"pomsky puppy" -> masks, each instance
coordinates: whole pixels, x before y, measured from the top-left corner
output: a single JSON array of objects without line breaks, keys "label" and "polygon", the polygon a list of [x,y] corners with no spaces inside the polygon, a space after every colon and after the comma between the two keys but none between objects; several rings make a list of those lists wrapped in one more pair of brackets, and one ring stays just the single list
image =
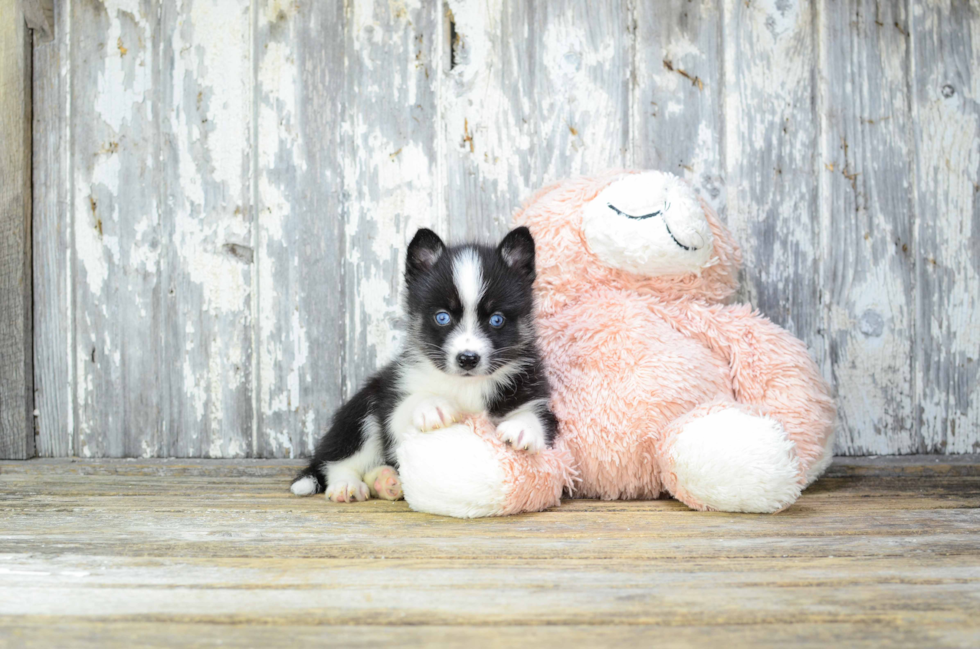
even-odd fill
[{"label": "pomsky puppy", "polygon": [[399,357],[374,375],[360,391],[338,410],[307,468],[292,482],[291,493],[304,496],[324,491],[330,500],[341,502],[364,501],[371,496],[394,499],[402,495],[395,467],[397,447],[407,430],[429,431],[448,426],[469,413],[487,412],[496,426],[498,437],[515,448],[534,453],[553,443],[558,423],[549,408],[550,391],[536,342],[533,314],[532,284],[535,276],[534,240],[526,226],[511,231],[496,248],[472,244],[449,247],[431,230],[420,229],[408,247],[405,273],[408,326],[406,347]]}]

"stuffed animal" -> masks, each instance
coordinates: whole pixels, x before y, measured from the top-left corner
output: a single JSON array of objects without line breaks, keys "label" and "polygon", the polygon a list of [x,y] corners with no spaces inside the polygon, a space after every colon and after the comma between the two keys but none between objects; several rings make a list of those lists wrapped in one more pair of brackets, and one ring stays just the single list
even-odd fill
[{"label": "stuffed animal", "polygon": [[[538,510],[558,503],[562,490],[587,499],[654,499],[668,494],[694,509],[739,512],[777,512],[791,505],[831,462],[836,411],[828,389],[802,342],[747,306],[724,303],[736,291],[741,255],[727,230],[687,183],[667,172],[615,172],[592,178],[570,179],[541,191],[515,218],[516,224],[529,226],[536,242],[538,335],[553,390],[552,406],[561,431],[554,448],[532,457],[492,439],[493,425],[478,417],[440,431],[413,434],[399,458],[405,496],[412,508],[456,516],[490,515]],[[439,466],[427,465],[425,457],[440,457]],[[447,453],[455,460],[446,474]]]}]

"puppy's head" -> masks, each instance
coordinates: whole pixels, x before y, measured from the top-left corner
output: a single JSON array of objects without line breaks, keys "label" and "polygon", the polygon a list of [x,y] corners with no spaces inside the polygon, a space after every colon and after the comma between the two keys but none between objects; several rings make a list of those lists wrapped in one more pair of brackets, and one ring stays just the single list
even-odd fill
[{"label": "puppy's head", "polygon": [[533,341],[532,312],[533,308],[532,287],[535,275],[534,242],[528,229],[521,226],[509,233],[497,247],[470,245],[447,247],[432,230],[420,229],[409,245],[406,262],[407,310],[410,323],[409,344],[445,373],[461,376],[477,376],[488,375],[519,359]]}]

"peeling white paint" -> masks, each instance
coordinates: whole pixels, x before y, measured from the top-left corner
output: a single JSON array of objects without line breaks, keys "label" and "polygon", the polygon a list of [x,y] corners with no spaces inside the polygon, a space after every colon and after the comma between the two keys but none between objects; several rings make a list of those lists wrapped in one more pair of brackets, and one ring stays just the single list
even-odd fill
[{"label": "peeling white paint", "polygon": [[[920,367],[923,377],[918,386],[924,431],[929,445],[949,453],[979,452],[980,448],[976,433],[980,415],[980,382],[970,379],[977,376],[980,363],[980,327],[975,326],[980,307],[980,278],[975,250],[971,250],[971,242],[980,237],[980,232],[974,232],[977,195],[976,183],[980,173],[980,119],[975,106],[980,94],[969,96],[976,90],[970,87],[955,87],[949,97],[941,93],[948,80],[939,69],[930,74],[930,97],[919,105],[917,119],[919,168],[929,170],[920,178],[918,206],[922,212],[916,223],[924,276],[929,282],[920,290],[927,290],[934,309],[919,316],[931,320],[922,324],[922,345],[929,346],[931,365]],[[973,50],[973,69],[980,69],[980,52]],[[980,26],[974,25],[975,37],[980,38]],[[925,366],[925,350],[920,350],[920,359]]]},{"label": "peeling white paint", "polygon": [[[149,26],[137,0],[106,0],[104,7],[109,17],[109,27],[105,37],[106,55],[103,59],[104,69],[97,79],[98,87],[94,97],[95,108],[100,117],[118,133],[126,121],[143,106],[151,117],[152,104],[144,101],[152,89],[152,66],[146,65],[145,50],[136,43],[129,43],[129,47],[122,41],[121,18],[124,13],[135,21],[141,30],[144,43],[150,41]],[[138,62],[133,68],[132,84],[127,83],[124,62],[126,56],[136,57]],[[128,51],[123,53],[124,46]]]},{"label": "peeling white paint", "polygon": [[318,440],[320,433],[317,428],[316,421],[316,411],[311,408],[305,413],[303,420],[303,430],[305,442],[307,448],[314,448]]},{"label": "peeling white paint", "polygon": [[75,247],[77,259],[83,269],[89,290],[94,295],[100,295],[108,275],[107,263],[95,220],[89,207],[89,200],[87,196],[81,200],[76,200],[75,221],[76,225],[75,234]]},{"label": "peeling white paint", "polygon": [[192,362],[191,350],[188,349],[183,361],[183,383],[186,397],[189,404],[192,407],[198,422],[203,420],[206,410],[207,397],[208,395],[203,381],[199,381]]},{"label": "peeling white paint", "polygon": [[[184,422],[163,422],[161,428],[188,426],[189,454],[238,457],[252,451],[237,416],[243,402],[254,395],[256,447],[291,456],[312,448],[327,410],[320,381],[322,327],[312,323],[297,246],[311,245],[296,228],[314,202],[296,194],[312,155],[334,155],[345,180],[317,168],[346,208],[342,248],[347,302],[335,317],[346,322],[346,391],[399,349],[400,268],[405,244],[419,225],[458,235],[495,233],[508,227],[509,211],[544,182],[647,157],[623,144],[624,94],[628,94],[630,121],[686,120],[694,100],[705,118],[684,133],[694,144],[684,160],[655,137],[630,145],[651,147],[727,216],[747,252],[752,298],[788,294],[806,284],[800,270],[829,247],[793,219],[839,194],[814,196],[810,167],[829,164],[868,176],[887,168],[885,160],[813,159],[813,84],[829,84],[860,107],[870,103],[859,66],[849,78],[813,79],[817,57],[826,57],[825,15],[794,1],[700,3],[704,33],[725,32],[717,52],[694,32],[653,24],[648,49],[629,50],[629,16],[646,11],[670,21],[676,8],[626,4],[629,15],[601,2],[532,12],[516,3],[449,1],[461,45],[449,71],[441,6],[392,0],[350,2],[346,62],[328,72],[328,87],[345,96],[340,151],[324,153],[301,120],[324,80],[305,51],[305,8],[293,0],[268,0],[254,6],[229,0],[184,0],[166,17],[142,14],[139,0],[106,1],[103,34],[82,33],[76,45],[96,36],[104,45],[84,69],[63,61],[60,71],[75,106],[93,110],[99,130],[120,134],[88,150],[84,132],[66,138],[65,169],[73,191],[67,284],[78,329],[61,337],[75,371],[67,378],[78,408],[79,456],[104,454],[105,425],[126,426],[115,412],[95,412],[94,403],[122,371],[138,366],[122,354],[136,346],[115,327],[112,293],[136,287],[140,276],[174,282],[128,296],[137,322],[163,315],[187,320],[154,341],[175,359],[173,382]],[[926,443],[953,451],[975,451],[980,405],[968,363],[980,363],[980,329],[975,328],[980,282],[971,244],[980,161],[980,118],[977,114],[980,21],[963,28],[964,45],[950,56],[922,55],[925,46],[952,48],[942,2],[914,2],[911,36],[894,37],[887,55],[868,30],[850,44],[855,57],[881,55],[880,70],[890,84],[916,86],[916,146],[905,144],[906,125],[885,111],[860,117],[886,119],[893,151],[919,174],[915,240],[933,247],[910,253],[935,309],[915,316],[935,373],[915,376],[905,358],[914,303],[876,245],[902,236],[882,226],[861,251],[844,295],[825,297],[827,334],[806,333],[812,346],[833,338],[840,360],[824,369],[839,381],[844,419],[865,427],[913,396],[921,401]],[[874,453],[918,450],[887,432],[848,442]],[[164,179],[160,195],[120,185],[134,161],[147,165],[147,178]],[[148,457],[166,448],[148,434],[130,447]],[[826,115],[818,133],[835,128],[834,104],[817,92]],[[873,188],[858,203],[859,218],[884,197]],[[637,99],[652,85],[666,98],[655,107]],[[770,313],[795,328],[800,313]],[[157,80],[159,52],[174,65]],[[535,87],[519,75],[533,64]],[[820,152],[837,150],[832,140]]]},{"label": "peeling white paint", "polygon": [[[186,44],[191,47],[185,56],[180,57],[185,68],[184,73],[191,72],[207,94],[207,117],[209,126],[213,124],[213,130],[208,135],[208,151],[212,165],[210,175],[232,192],[241,185],[242,162],[249,139],[249,120],[251,61],[249,42],[249,6],[235,0],[193,0],[187,19],[193,27],[195,42]],[[183,52],[179,28],[174,31],[174,52]],[[178,10],[178,15],[187,15],[182,5]],[[182,80],[182,75],[175,71],[174,80]]]}]

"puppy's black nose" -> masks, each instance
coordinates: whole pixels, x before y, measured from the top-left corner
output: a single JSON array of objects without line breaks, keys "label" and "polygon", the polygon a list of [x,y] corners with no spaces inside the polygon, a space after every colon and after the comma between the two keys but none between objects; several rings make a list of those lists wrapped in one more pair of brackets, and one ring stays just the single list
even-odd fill
[{"label": "puppy's black nose", "polygon": [[470,351],[459,352],[456,358],[456,361],[459,367],[465,370],[470,370],[476,367],[480,361],[480,357],[477,353]]}]

